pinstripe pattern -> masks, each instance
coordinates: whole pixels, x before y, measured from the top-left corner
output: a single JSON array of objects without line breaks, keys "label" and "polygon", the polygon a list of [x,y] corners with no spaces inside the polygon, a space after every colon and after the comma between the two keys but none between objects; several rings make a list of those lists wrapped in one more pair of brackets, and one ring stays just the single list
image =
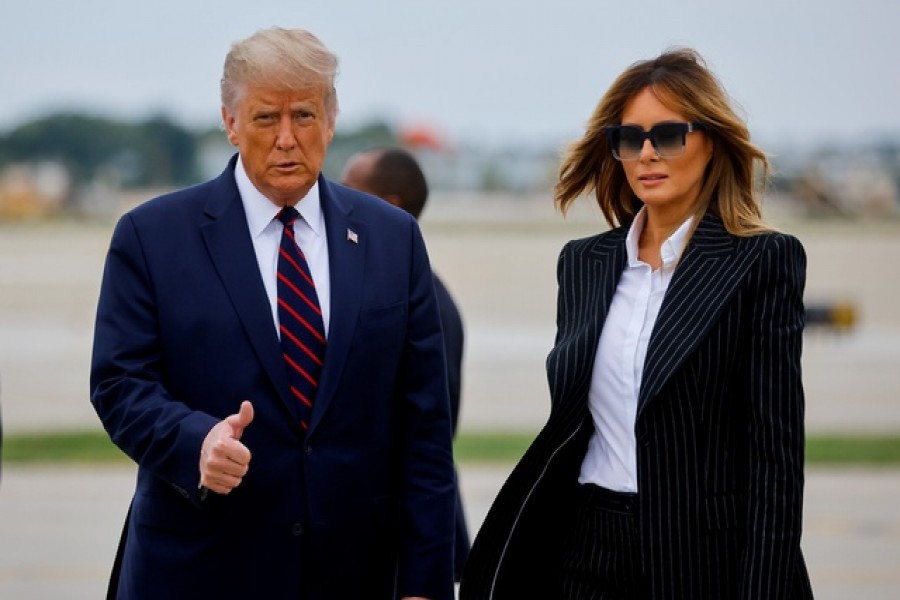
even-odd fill
[{"label": "pinstripe pattern", "polygon": [[[591,491],[579,491],[580,499],[574,526],[566,540],[562,559],[561,596],[563,600],[631,600],[641,598],[640,588],[644,579],[641,570],[637,523],[632,509],[611,505],[606,501],[598,500]],[[599,490],[593,486],[581,486],[588,490]]]},{"label": "pinstripe pattern", "polygon": [[[802,296],[805,278],[805,253],[795,237],[772,233],[742,239],[728,235],[719,218],[708,214],[701,220],[682,257],[668,289],[648,346],[635,429],[638,457],[640,550],[652,598],[718,599],[727,598],[812,598],[800,548],[803,476],[803,395],[800,366],[803,320]],[[463,600],[486,598],[531,598],[557,574],[562,541],[547,532],[566,525],[572,514],[569,479],[581,463],[590,431],[587,397],[598,336],[625,261],[625,229],[571,242],[561,252],[558,268],[559,288],[556,343],[547,360],[552,407],[550,418],[499,494],[473,545],[461,592]]]}]

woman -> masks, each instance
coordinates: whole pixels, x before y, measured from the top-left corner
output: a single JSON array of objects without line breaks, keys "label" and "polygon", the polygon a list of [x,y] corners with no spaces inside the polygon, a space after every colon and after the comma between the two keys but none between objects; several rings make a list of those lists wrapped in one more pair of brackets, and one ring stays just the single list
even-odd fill
[{"label": "woman", "polygon": [[757,166],[766,175],[768,162],[730,106],[727,95],[696,52],[680,48],[631,66],[616,80],[595,109],[583,138],[571,146],[561,167],[554,198],[563,212],[583,193],[593,193],[612,230],[567,244],[559,257],[557,337],[547,361],[552,406],[549,419],[500,492],[475,541],[461,587],[461,599],[638,599],[765,599],[813,597],[800,548],[803,477],[803,393],[800,369],[806,255],[796,238],[773,231],[763,223],[754,181]]}]

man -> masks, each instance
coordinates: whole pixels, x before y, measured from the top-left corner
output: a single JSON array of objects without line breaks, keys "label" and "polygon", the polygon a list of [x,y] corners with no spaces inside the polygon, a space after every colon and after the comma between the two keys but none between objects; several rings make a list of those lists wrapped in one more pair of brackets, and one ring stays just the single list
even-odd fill
[{"label": "man", "polygon": [[[375,195],[409,213],[418,220],[427,200],[428,188],[424,174],[414,156],[405,150],[397,148],[379,148],[358,153],[350,158],[345,167],[341,182],[350,187]],[[442,281],[434,274],[434,282],[443,333],[450,396],[451,414],[454,436],[457,428],[461,391],[461,376],[464,340],[464,330],[460,312]],[[457,489],[454,577],[459,581],[470,546],[469,536],[460,494]]]},{"label": "man", "polygon": [[111,437],[140,467],[110,593],[119,598],[244,598],[327,600],[350,598],[451,598],[454,492],[450,414],[440,325],[427,254],[415,219],[387,204],[324,179],[319,172],[334,131],[337,103],[334,82],[337,59],[308,31],[276,29],[263,30],[234,45],[226,58],[222,80],[222,116],[227,137],[239,149],[222,174],[212,181],[151,200],[122,217],[113,234],[99,298],[91,376],[92,403]]}]

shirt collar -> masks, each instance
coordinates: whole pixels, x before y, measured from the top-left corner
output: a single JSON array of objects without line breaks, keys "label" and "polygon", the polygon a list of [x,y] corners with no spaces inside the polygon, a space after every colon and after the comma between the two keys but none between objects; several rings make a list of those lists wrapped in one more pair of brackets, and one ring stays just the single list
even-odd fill
[{"label": "shirt collar", "polygon": [[[660,252],[663,265],[668,268],[677,262],[684,247],[695,215],[691,215],[663,242]],[[629,267],[639,265],[638,250],[638,241],[646,222],[646,207],[642,207],[633,220],[626,238],[626,249]]]},{"label": "shirt collar", "polygon": [[[239,154],[235,167],[235,179],[242,201],[247,219],[249,229],[252,237],[257,237],[270,225],[281,209],[259,191],[249,179]],[[322,236],[324,232],[324,219],[322,213],[318,182],[316,181],[305,197],[300,199],[295,207],[313,232],[318,236]]]},{"label": "shirt collar", "polygon": [[661,258],[665,266],[673,266],[679,259],[687,242],[689,233],[696,216],[691,214],[663,244],[661,248]]}]

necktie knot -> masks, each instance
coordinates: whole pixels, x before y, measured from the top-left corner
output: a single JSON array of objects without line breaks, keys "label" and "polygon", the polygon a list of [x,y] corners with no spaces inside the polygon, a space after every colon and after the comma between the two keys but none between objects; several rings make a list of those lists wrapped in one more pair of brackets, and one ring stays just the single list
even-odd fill
[{"label": "necktie knot", "polygon": [[289,206],[285,206],[278,214],[276,218],[280,221],[287,227],[291,226],[298,217],[300,213],[293,207]]}]

